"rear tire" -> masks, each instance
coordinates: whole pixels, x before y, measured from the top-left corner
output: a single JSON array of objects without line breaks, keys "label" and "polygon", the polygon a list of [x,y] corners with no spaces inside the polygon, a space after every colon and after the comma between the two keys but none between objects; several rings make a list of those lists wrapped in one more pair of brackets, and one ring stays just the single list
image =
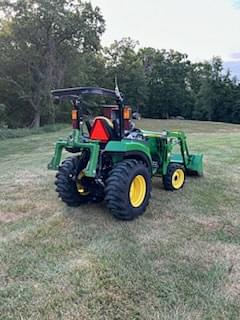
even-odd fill
[{"label": "rear tire", "polygon": [[96,196],[92,195],[94,194],[88,193],[79,193],[77,185],[77,178],[79,174],[86,166],[86,159],[79,157],[70,157],[63,161],[56,175],[56,179],[55,183],[56,187],[56,191],[58,195],[68,206],[72,207],[76,207],[88,202],[92,201],[96,201],[103,200]]},{"label": "rear tire", "polygon": [[151,196],[151,190],[152,186],[151,181],[151,177],[149,171],[143,163],[136,160],[124,160],[116,165],[112,170],[109,175],[109,177],[106,181],[105,196],[106,203],[112,214],[115,218],[123,220],[132,220],[142,214],[143,214],[147,207]]}]

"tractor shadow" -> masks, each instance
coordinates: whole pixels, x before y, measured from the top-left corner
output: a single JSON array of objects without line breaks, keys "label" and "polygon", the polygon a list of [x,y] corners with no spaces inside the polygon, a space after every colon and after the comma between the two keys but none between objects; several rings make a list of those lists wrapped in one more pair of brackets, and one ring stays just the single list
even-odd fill
[{"label": "tractor shadow", "polygon": [[[131,221],[118,220],[112,216],[104,200],[100,202],[96,203],[89,202],[78,207],[68,207],[62,202],[62,213],[65,218],[74,221],[78,224],[83,224],[87,225],[96,224],[96,228],[100,225],[104,225],[113,226],[120,223],[123,224],[131,224],[143,219],[147,218],[147,219],[152,217],[152,210],[160,200],[162,203],[162,198],[166,195],[166,191],[163,186],[161,177],[154,177],[152,180],[152,196],[148,207],[143,215],[138,217],[138,218]],[[158,209],[159,212],[163,210]]]},{"label": "tractor shadow", "polygon": [[90,203],[92,202],[87,203],[75,208],[65,207],[63,211],[63,216],[68,219],[73,220],[77,223],[91,224],[93,223],[95,224],[110,223],[114,224],[117,220],[113,218],[110,212],[106,206],[105,200],[100,202],[96,203]]}]

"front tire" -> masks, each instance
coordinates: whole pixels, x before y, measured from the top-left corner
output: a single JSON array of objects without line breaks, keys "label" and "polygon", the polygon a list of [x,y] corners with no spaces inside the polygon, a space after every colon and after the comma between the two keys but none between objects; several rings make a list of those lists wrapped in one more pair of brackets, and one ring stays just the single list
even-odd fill
[{"label": "front tire", "polygon": [[133,159],[131,160],[125,160],[117,164],[112,170],[109,177],[106,181],[105,196],[106,203],[112,214],[112,215],[118,219],[125,220],[132,220],[142,214],[143,214],[147,207],[151,196],[151,177],[149,171],[143,163]]},{"label": "front tire", "polygon": [[178,190],[182,188],[185,182],[186,175],[184,166],[181,165],[177,163],[170,163],[168,166],[166,175],[163,176],[163,184],[165,189],[171,191]]}]

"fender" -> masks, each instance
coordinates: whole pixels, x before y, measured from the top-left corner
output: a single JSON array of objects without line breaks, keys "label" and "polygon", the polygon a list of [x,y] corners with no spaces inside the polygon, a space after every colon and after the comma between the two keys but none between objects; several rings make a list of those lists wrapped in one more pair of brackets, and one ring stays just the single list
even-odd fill
[{"label": "fender", "polygon": [[124,159],[133,158],[138,160],[142,160],[147,166],[152,174],[152,160],[150,152],[148,146],[143,143],[138,141],[134,141],[125,139],[126,140],[118,141],[111,141],[107,144],[105,150],[103,151],[114,155],[123,157]]}]

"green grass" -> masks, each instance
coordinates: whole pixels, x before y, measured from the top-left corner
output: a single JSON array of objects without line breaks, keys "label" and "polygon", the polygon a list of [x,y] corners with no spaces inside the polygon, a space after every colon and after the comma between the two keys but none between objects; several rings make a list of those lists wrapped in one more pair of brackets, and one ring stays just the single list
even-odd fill
[{"label": "green grass", "polygon": [[20,128],[16,129],[0,128],[0,140],[4,140],[7,139],[24,137],[43,133],[52,132],[58,131],[63,128],[65,128],[68,126],[65,124],[57,124],[53,125],[46,125],[42,127],[38,128]]},{"label": "green grass", "polygon": [[87,205],[74,209],[68,208],[58,199],[54,189],[54,172],[47,171],[46,167],[51,157],[55,139],[68,135],[69,129],[15,139],[0,141],[0,319],[122,319],[240,319],[240,209],[239,196],[240,174],[240,126],[228,124],[186,121],[142,120],[136,124],[147,129],[158,130],[166,128],[186,130],[191,151],[204,153],[205,175],[201,178],[188,177],[184,189],[174,193],[164,191],[161,178],[154,178],[151,203],[144,215],[135,221],[126,223],[114,220],[103,203],[99,205]]}]

